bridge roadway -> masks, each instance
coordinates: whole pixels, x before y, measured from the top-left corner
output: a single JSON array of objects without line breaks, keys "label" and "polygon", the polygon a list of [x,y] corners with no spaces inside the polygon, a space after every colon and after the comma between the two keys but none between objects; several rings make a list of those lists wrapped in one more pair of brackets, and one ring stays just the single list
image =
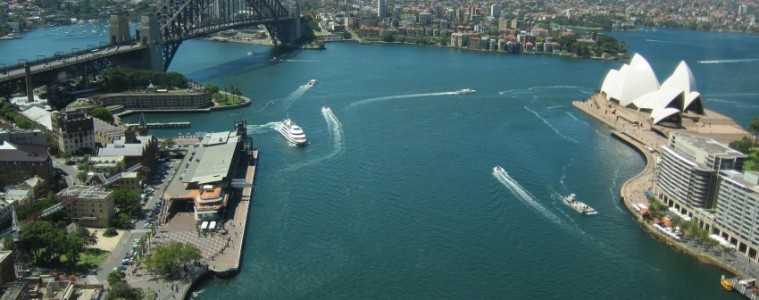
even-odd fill
[{"label": "bridge roadway", "polygon": [[[29,62],[31,73],[36,74],[86,62],[101,59],[110,56],[114,56],[134,51],[140,51],[148,46],[137,43],[117,46],[112,45],[87,49],[72,53],[45,58]],[[0,83],[12,80],[22,79],[25,76],[24,63],[0,69]]]}]

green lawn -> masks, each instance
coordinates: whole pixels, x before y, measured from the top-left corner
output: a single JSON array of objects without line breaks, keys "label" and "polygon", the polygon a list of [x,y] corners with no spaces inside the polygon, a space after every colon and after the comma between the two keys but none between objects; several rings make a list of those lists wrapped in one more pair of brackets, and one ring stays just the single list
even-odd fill
[{"label": "green lawn", "polygon": [[80,255],[80,261],[78,265],[83,267],[92,268],[96,267],[103,263],[109,256],[110,252],[97,249],[88,249]]},{"label": "green lawn", "polygon": [[239,96],[234,96],[226,94],[218,93],[213,96],[214,101],[220,106],[226,106],[240,104],[244,102]]}]

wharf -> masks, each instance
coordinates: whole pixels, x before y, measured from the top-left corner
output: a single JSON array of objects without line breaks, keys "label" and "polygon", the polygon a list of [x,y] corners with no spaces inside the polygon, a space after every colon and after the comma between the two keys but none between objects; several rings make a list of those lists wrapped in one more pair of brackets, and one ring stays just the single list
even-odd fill
[{"label": "wharf", "polygon": [[[191,127],[191,123],[186,121],[181,121],[183,122],[158,122],[148,123],[146,124],[149,129],[164,128],[187,128]],[[134,123],[128,123],[124,125],[127,127],[135,127],[139,125],[140,124]]]},{"label": "wharf", "polygon": [[[219,232],[199,232],[192,212],[169,212],[168,206],[172,206],[171,201],[165,200],[161,219],[165,221],[162,225],[153,230],[147,241],[148,246],[169,241],[174,241],[192,244],[201,250],[201,258],[198,263],[185,267],[185,274],[181,279],[170,280],[152,274],[136,265],[130,266],[127,272],[127,281],[131,287],[148,289],[156,293],[158,299],[189,299],[193,288],[207,277],[214,275],[221,277],[233,275],[240,270],[249,211],[253,190],[258,154],[258,150],[250,150],[248,159],[240,159],[238,166],[236,178],[242,178],[246,186],[236,191],[227,205],[225,221],[219,225]],[[174,193],[184,187],[175,172],[166,188],[168,194]],[[178,165],[182,166],[186,162],[182,161]],[[186,155],[185,160],[191,157]]]},{"label": "wharf", "polygon": [[244,176],[245,183],[251,186],[242,188],[241,192],[236,194],[230,205],[227,209],[227,221],[223,224],[232,240],[229,240],[229,248],[223,250],[208,262],[209,270],[220,276],[230,275],[239,271],[241,263],[243,249],[252,192],[252,186],[255,180],[255,176],[258,154],[258,150],[252,150],[251,154],[252,158],[251,164],[240,170],[240,174],[244,172]]}]

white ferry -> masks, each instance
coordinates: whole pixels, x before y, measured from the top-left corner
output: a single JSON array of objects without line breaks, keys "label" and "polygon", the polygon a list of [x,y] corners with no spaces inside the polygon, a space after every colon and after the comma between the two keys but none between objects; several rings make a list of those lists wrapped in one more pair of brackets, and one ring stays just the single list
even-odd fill
[{"label": "white ferry", "polygon": [[308,81],[307,85],[312,86],[316,84],[317,82],[318,84],[318,80],[314,79],[312,79]]},{"label": "white ferry", "polygon": [[299,126],[289,118],[287,118],[282,121],[276,126],[276,130],[286,139],[292,144],[299,146],[303,146],[307,144],[307,139],[305,134],[301,127]]},{"label": "white ferry", "polygon": [[476,93],[476,90],[467,88],[463,88],[465,89],[460,89],[455,91],[456,94],[471,94]]},{"label": "white ferry", "polygon": [[572,193],[562,199],[562,201],[576,211],[584,215],[596,215],[597,211],[583,202],[576,200],[576,194]]}]

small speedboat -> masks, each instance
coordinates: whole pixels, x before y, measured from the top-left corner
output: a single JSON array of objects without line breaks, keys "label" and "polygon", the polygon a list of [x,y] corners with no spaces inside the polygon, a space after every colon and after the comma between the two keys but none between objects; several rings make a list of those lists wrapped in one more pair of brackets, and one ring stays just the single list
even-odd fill
[{"label": "small speedboat", "polygon": [[454,92],[457,94],[471,94],[476,93],[476,90],[467,88],[463,88],[465,89],[460,89]]},{"label": "small speedboat", "polygon": [[502,172],[505,173],[505,170],[500,166],[498,165],[493,168],[494,173],[495,172],[500,173]]},{"label": "small speedboat", "polygon": [[308,81],[307,85],[312,86],[316,84],[317,82],[318,84],[318,80],[314,79],[312,79]]}]

